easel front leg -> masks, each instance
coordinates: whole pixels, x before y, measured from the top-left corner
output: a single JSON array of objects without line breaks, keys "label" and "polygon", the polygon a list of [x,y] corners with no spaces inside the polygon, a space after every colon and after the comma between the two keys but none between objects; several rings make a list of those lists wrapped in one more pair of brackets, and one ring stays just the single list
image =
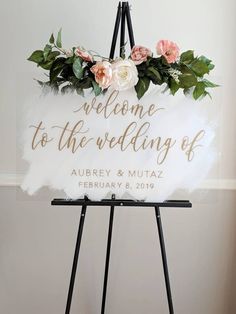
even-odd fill
[{"label": "easel front leg", "polygon": [[173,302],[172,299],[170,283],[168,268],[166,252],[164,238],[162,224],[161,219],[160,208],[156,206],[155,209],[156,218],[157,222],[159,236],[161,252],[162,256],[163,267],[164,271],[165,281],[167,296],[168,301],[169,311],[170,314],[174,314]]},{"label": "easel front leg", "polygon": [[110,210],[109,227],[108,231],[107,250],[106,255],[105,270],[104,279],[103,290],[102,301],[101,314],[104,314],[105,312],[106,297],[107,287],[108,274],[109,268],[110,254],[111,246],[112,234],[113,226],[114,210],[114,206],[111,206]]},{"label": "easel front leg", "polygon": [[82,207],[80,218],[80,220],[78,232],[75,249],[73,263],[72,269],[70,282],[68,294],[66,307],[65,314],[69,314],[70,312],[71,304],[73,293],[75,279],[78,262],[80,247],[82,236],[84,223],[87,207],[88,206],[84,205]]}]

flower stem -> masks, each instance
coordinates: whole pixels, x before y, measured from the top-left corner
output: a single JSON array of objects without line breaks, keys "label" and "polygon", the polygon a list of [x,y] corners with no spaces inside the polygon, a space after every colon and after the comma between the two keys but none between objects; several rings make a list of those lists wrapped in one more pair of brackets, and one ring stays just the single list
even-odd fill
[{"label": "flower stem", "polygon": [[59,48],[55,43],[53,47],[57,49],[62,53],[65,55],[66,55],[66,52],[61,48]]}]

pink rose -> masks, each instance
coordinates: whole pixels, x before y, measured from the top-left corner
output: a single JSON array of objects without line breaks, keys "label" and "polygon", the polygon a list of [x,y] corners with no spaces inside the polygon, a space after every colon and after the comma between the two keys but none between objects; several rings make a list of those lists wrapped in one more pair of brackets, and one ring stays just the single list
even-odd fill
[{"label": "pink rose", "polygon": [[90,68],[91,72],[95,75],[95,79],[98,84],[102,89],[106,89],[107,88],[111,85],[112,81],[112,68],[111,63],[110,63],[107,61],[100,61]]},{"label": "pink rose", "polygon": [[133,47],[131,53],[131,58],[137,66],[138,65],[142,63],[142,62],[147,61],[147,57],[150,56],[152,56],[152,54],[151,50],[145,47],[136,45],[136,46]]},{"label": "pink rose", "polygon": [[90,53],[83,48],[81,47],[77,47],[75,50],[75,55],[81,57],[84,61],[91,62],[93,61],[93,58]]},{"label": "pink rose", "polygon": [[177,59],[179,56],[179,48],[174,42],[167,40],[161,40],[157,43],[156,50],[157,50],[157,54],[164,56],[168,63],[174,63]]}]

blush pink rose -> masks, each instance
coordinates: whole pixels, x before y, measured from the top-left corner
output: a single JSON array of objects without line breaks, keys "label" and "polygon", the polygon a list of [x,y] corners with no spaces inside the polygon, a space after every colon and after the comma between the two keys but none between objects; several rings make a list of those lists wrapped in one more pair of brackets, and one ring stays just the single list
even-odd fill
[{"label": "blush pink rose", "polygon": [[145,47],[136,45],[136,46],[133,47],[131,53],[131,58],[137,66],[143,62],[147,61],[147,57],[150,56],[152,56],[152,54],[151,50]]},{"label": "blush pink rose", "polygon": [[107,61],[100,61],[90,68],[91,72],[95,75],[95,79],[98,84],[102,89],[106,89],[107,88],[111,85],[112,81],[112,68],[111,63],[110,63]]},{"label": "blush pink rose", "polygon": [[178,59],[179,55],[179,48],[174,42],[167,40],[160,40],[157,44],[156,48],[157,52],[157,54],[164,56],[168,63],[173,63]]},{"label": "blush pink rose", "polygon": [[81,47],[77,47],[75,50],[75,55],[80,57],[85,61],[89,62],[93,62],[93,58],[91,54],[83,48]]}]

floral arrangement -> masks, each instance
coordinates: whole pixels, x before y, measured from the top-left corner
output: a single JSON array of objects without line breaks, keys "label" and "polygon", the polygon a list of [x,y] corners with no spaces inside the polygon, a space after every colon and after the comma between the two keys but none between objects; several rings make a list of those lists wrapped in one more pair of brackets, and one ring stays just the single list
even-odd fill
[{"label": "floral arrangement", "polygon": [[136,91],[138,99],[142,97],[148,89],[151,82],[156,85],[166,84],[166,90],[169,90],[173,96],[179,89],[183,90],[184,94],[192,94],[195,100],[210,94],[207,89],[218,86],[205,78],[214,67],[211,60],[203,56],[198,57],[194,56],[193,50],[186,51],[181,54],[178,46],[174,42],[167,40],[161,40],[157,43],[156,48],[157,57],[154,57],[150,49],[142,46],[134,46],[127,60],[123,49],[123,57],[112,60],[101,56],[80,46],[67,50],[62,48],[61,33],[60,29],[55,40],[53,33],[43,50],[35,50],[27,60],[34,62],[40,67],[49,71],[48,79],[46,82],[38,81],[42,87],[50,87],[56,92],[67,93],[76,92],[81,95],[84,95],[84,89],[92,89],[96,96],[107,91],[110,86],[116,90],[123,91],[134,87]]}]

